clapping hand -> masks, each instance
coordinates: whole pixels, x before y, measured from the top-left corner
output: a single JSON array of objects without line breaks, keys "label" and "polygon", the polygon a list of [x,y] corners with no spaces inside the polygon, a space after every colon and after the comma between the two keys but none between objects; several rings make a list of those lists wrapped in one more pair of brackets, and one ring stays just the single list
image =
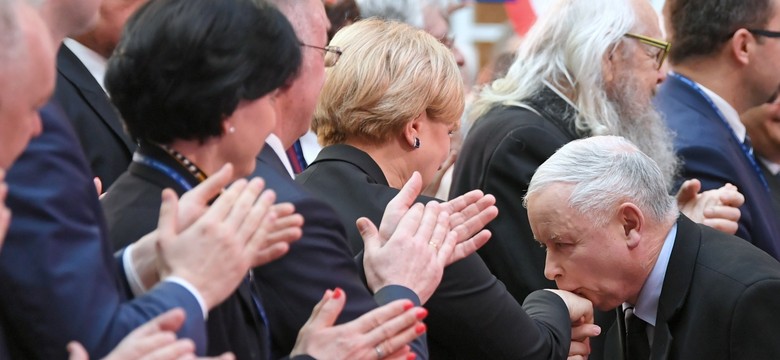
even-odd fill
[{"label": "clapping hand", "polygon": [[307,354],[319,360],[338,359],[392,359],[405,360],[415,357],[407,344],[425,332],[426,328],[422,321],[427,315],[427,310],[414,306],[410,300],[398,300],[377,308],[350,322],[339,325],[333,325],[346,304],[346,295],[340,288],[333,291],[327,290],[323,298],[315,307],[309,319],[300,331],[294,347],[291,356]]},{"label": "clapping hand", "polygon": [[[106,356],[103,360],[175,360],[194,359],[195,344],[189,339],[176,339],[176,332],[184,324],[185,314],[182,309],[177,308],[167,311],[134,330],[124,338],[110,354]],[[77,342],[70,342],[67,347],[70,354],[69,360],[89,360],[88,354],[81,344]],[[213,359],[224,360],[231,360],[235,358],[232,354],[228,353]]]}]

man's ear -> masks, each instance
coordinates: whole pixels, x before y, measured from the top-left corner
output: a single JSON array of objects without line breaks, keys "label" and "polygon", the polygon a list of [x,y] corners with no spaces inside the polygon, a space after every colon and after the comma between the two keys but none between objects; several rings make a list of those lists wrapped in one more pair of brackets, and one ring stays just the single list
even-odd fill
[{"label": "man's ear", "polygon": [[632,249],[636,247],[640,243],[641,239],[642,231],[644,227],[644,217],[642,212],[635,204],[628,202],[619,205],[617,216],[620,223],[623,229],[623,234],[628,247]]},{"label": "man's ear", "polygon": [[422,112],[415,118],[410,121],[404,126],[403,133],[403,137],[406,142],[410,147],[414,148],[416,143],[419,143],[419,133],[423,116]]},{"label": "man's ear", "polygon": [[602,71],[604,83],[608,89],[614,80],[616,76],[618,70],[616,66],[620,56],[620,42],[618,44],[611,46],[610,50],[603,56],[602,61]]},{"label": "man's ear", "polygon": [[726,51],[728,51],[733,59],[741,65],[748,65],[750,61],[750,56],[753,51],[757,41],[754,35],[744,28],[742,28],[737,30],[726,44]]}]

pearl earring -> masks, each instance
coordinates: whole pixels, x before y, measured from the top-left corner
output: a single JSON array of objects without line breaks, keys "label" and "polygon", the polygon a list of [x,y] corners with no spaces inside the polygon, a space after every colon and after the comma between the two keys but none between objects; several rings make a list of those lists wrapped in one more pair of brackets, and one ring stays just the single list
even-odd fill
[{"label": "pearl earring", "polygon": [[236,129],[234,126],[231,126],[228,130],[229,133],[231,134],[235,133]]}]

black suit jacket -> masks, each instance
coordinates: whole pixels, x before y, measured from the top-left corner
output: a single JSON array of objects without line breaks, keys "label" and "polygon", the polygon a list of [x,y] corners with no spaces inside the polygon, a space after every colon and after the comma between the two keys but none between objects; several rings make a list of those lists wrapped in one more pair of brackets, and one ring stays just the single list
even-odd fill
[{"label": "black suit jacket", "polygon": [[[294,204],[296,211],[304,217],[303,233],[302,238],[292,244],[287,255],[273,262],[255,269],[255,280],[262,293],[272,331],[273,353],[277,355],[289,353],[294,345],[298,331],[308,319],[314,306],[320,301],[326,289],[342,288],[347,296],[347,303],[336,323],[343,323],[355,319],[377,307],[398,299],[409,299],[419,306],[419,299],[411,290],[398,286],[387,286],[372,296],[359,274],[359,268],[348,247],[342,223],[332,208],[306,191],[291,178],[274,151],[267,144],[258,158],[257,166],[252,176],[260,176],[266,181],[266,187],[276,192],[278,202],[289,202]],[[428,352],[424,336],[410,344],[418,359],[427,359]]]},{"label": "black suit jacket", "polygon": [[[569,142],[579,138],[574,130],[560,118],[552,115],[543,117],[523,108],[511,106],[500,106],[491,110],[474,124],[463,144],[454,168],[450,197],[454,198],[477,188],[495,196],[499,213],[496,219],[486,226],[493,234],[492,238],[479,252],[490,270],[501,280],[516,299],[521,300],[534,290],[555,287],[555,283],[544,277],[545,251],[535,240],[528,221],[527,209],[521,204],[531,179],[537,168],[558,149]],[[538,111],[543,111],[546,106],[538,106]]]},{"label": "black suit jacket", "polygon": [[55,92],[53,98],[59,102],[73,125],[94,176],[100,177],[105,191],[127,168],[136,145],[124,131],[122,122],[118,113],[101,87],[80,60],[66,46],[62,45],[57,55],[57,68],[58,72]]},{"label": "black suit jacket", "polygon": [[[738,238],[695,223],[681,215],[678,221],[678,231],[667,269],[658,305],[657,319],[651,353],[651,359],[732,359],[780,359],[780,344],[777,340],[777,335],[780,330],[780,263],[762,251]],[[612,345],[608,349],[608,359],[622,359],[616,327],[608,333]]]},{"label": "black suit jacket", "polygon": [[199,355],[204,353],[206,345],[203,315],[196,298],[182,286],[171,282],[162,282],[143,296],[130,300],[120,261],[113,256],[114,250],[108,240],[105,221],[88,167],[69,122],[53,100],[41,110],[43,134],[34,138],[7,174],[6,180],[9,185],[7,204],[13,213],[13,219],[0,255],[0,327],[4,328],[11,357],[21,359],[61,359],[66,357],[66,343],[73,340],[81,342],[93,358],[103,358],[132,330],[169,309],[180,307],[186,310],[186,321],[178,335],[195,340]]},{"label": "black suit jacket", "polygon": [[[166,174],[144,164],[133,162],[125,173],[119,177],[111,189],[101,200],[108,224],[109,236],[116,248],[124,247],[134,242],[142,236],[156,229],[159,216],[162,189],[169,188],[175,190],[179,196],[186,192],[185,188]],[[207,354],[212,357],[230,351],[239,359],[267,359],[270,353],[267,330],[253,302],[250,287],[250,282],[246,281],[241,283],[237,290],[222,303],[210,311],[206,326],[208,338]],[[196,185],[199,181],[162,149],[145,143],[137,151],[143,155],[157,160],[170,168],[192,185]]]},{"label": "black suit jacket", "polygon": [[[442,282],[425,306],[430,311],[427,321],[431,358],[442,359],[566,359],[570,342],[570,323],[565,305],[556,295],[542,290],[529,296],[524,305],[526,310],[506,292],[504,287],[488,270],[480,258],[475,254],[449,266],[445,271]],[[384,175],[379,167],[368,154],[348,145],[333,145],[323,149],[315,160],[296,180],[334,207],[345,224],[351,224],[347,229],[352,246],[358,244],[360,237],[354,224],[358,217],[364,216],[379,224],[387,204],[399,191],[389,186]],[[417,201],[427,201],[431,198],[421,197]]]}]

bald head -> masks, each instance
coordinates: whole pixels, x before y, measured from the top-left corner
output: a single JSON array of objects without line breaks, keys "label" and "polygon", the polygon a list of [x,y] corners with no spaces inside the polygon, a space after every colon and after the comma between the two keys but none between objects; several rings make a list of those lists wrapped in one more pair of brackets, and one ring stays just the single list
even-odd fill
[{"label": "bald head", "polygon": [[38,111],[48,100],[54,88],[54,51],[45,26],[36,11],[25,2],[18,0],[0,0],[0,30],[0,39],[5,47],[0,58],[0,168],[8,168],[19,154],[23,151],[30,139],[40,133],[41,127]]}]

